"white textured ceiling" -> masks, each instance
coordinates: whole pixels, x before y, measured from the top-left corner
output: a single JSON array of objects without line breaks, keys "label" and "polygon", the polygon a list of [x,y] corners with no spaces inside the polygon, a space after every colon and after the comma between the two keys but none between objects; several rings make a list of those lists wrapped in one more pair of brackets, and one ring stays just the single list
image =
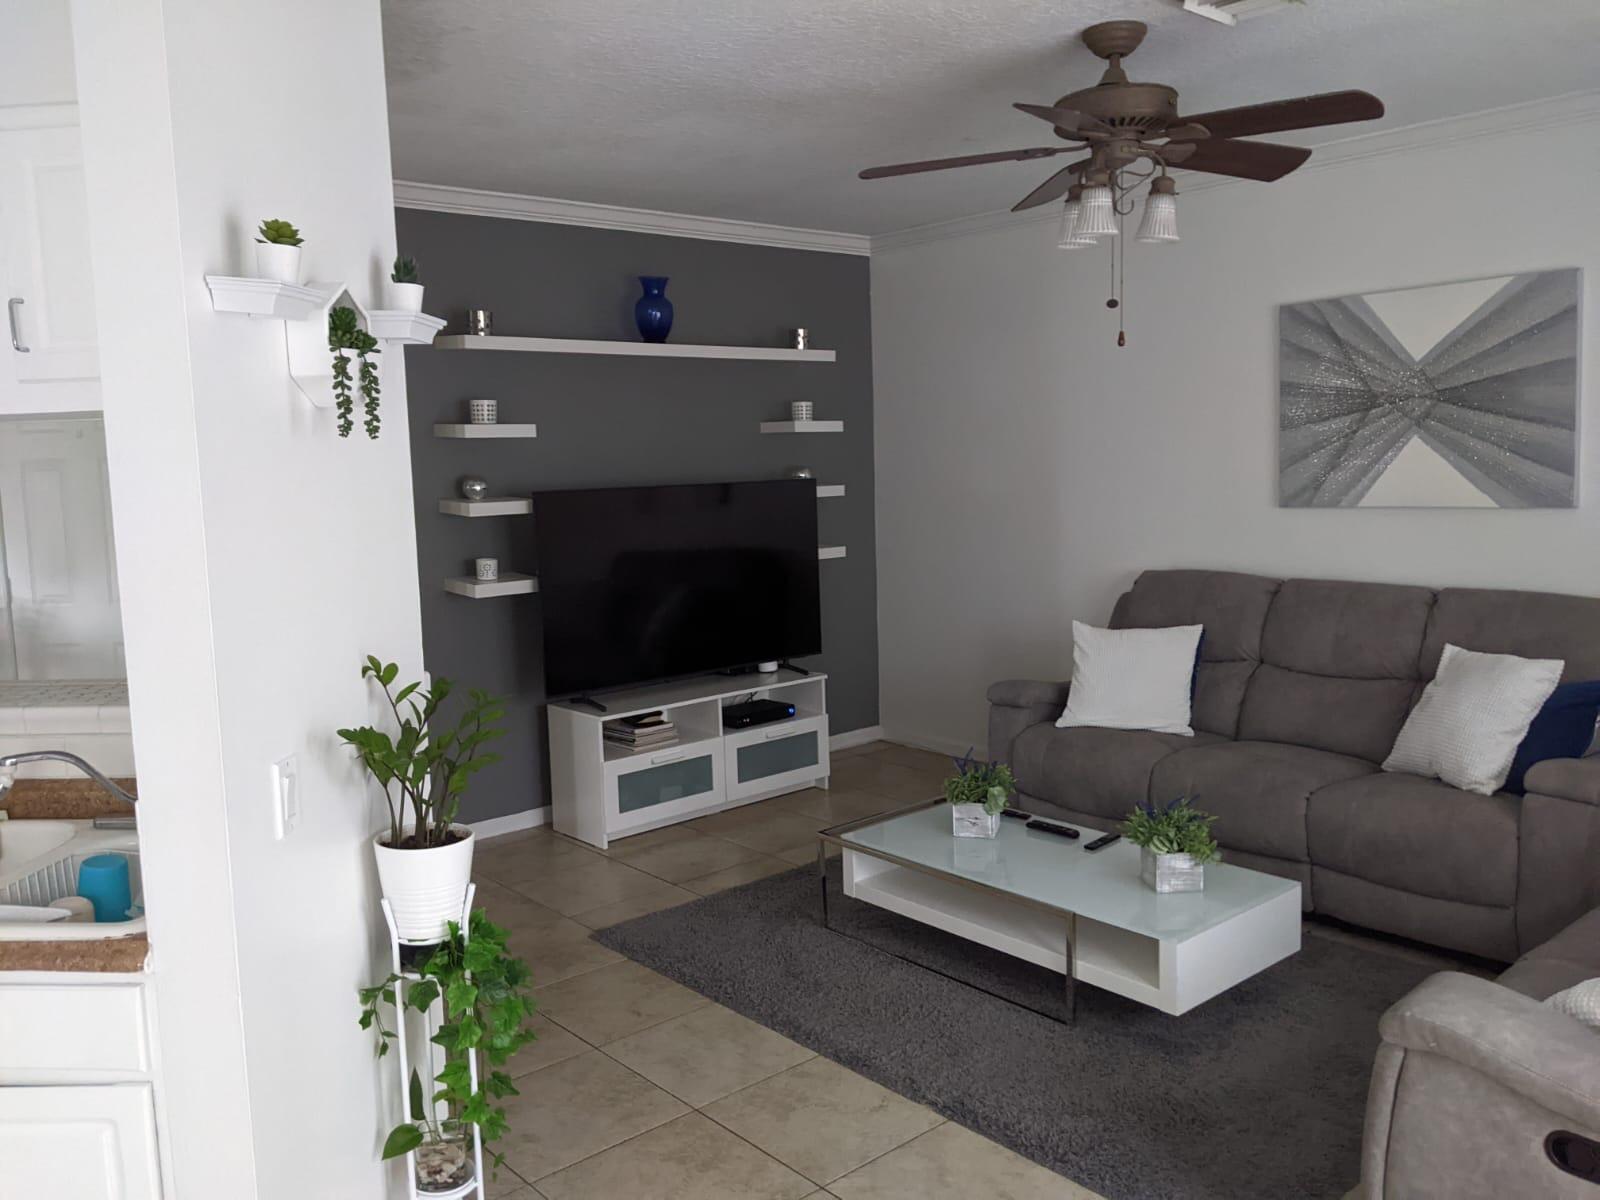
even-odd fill
[{"label": "white textured ceiling", "polygon": [[858,181],[855,172],[869,165],[1053,143],[1045,123],[1009,109],[1011,101],[1045,102],[1095,81],[1102,66],[1075,37],[1097,19],[1137,18],[1152,26],[1146,44],[1126,63],[1133,78],[1178,87],[1181,111],[1193,112],[1345,88],[1372,90],[1388,104],[1385,120],[1279,137],[1308,144],[1596,87],[1595,49],[1600,43],[1600,0],[1310,0],[1227,28],[1182,12],[1178,0],[744,0],[384,0],[394,171],[399,179],[831,230],[874,234],[1010,206],[1054,169],[1047,162],[992,165],[901,179]]}]

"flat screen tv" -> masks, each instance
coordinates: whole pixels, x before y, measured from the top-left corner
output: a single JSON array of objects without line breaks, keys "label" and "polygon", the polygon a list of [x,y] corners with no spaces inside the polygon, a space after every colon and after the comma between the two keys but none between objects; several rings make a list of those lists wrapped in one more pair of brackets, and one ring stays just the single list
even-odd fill
[{"label": "flat screen tv", "polygon": [[543,625],[543,656],[547,697],[561,698],[821,652],[815,480],[787,480],[543,492],[533,495],[533,527]]}]

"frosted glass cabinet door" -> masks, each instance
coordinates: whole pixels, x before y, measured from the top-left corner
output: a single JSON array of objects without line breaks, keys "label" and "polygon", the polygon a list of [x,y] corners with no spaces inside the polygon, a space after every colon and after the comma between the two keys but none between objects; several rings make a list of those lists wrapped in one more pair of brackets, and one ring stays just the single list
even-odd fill
[{"label": "frosted glass cabinet door", "polygon": [[618,807],[622,814],[632,813],[659,805],[712,792],[716,785],[713,754],[701,754],[618,775],[617,781]]},{"label": "frosted glass cabinet door", "polygon": [[729,798],[735,799],[806,783],[829,774],[828,729],[826,717],[811,717],[756,728],[727,736],[725,740]]},{"label": "frosted glass cabinet door", "polygon": [[0,1197],[69,1197],[73,1200],[161,1200],[152,1091],[149,1084],[60,1087],[0,1087]]}]

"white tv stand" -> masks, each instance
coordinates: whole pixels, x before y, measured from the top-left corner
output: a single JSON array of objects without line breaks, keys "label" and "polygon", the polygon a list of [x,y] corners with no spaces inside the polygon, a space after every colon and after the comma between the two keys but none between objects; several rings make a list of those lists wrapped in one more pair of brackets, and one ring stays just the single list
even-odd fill
[{"label": "white tv stand", "polygon": [[[771,674],[723,675],[605,694],[603,713],[573,700],[549,705],[547,711],[551,762],[553,825],[557,831],[604,850],[612,840],[808,787],[826,787],[830,769],[825,675],[782,670]],[[677,728],[680,740],[673,746],[634,751],[605,742],[602,733],[605,722],[661,709]],[[795,705],[795,717],[743,730],[723,730],[722,708],[752,697],[783,700]]]}]

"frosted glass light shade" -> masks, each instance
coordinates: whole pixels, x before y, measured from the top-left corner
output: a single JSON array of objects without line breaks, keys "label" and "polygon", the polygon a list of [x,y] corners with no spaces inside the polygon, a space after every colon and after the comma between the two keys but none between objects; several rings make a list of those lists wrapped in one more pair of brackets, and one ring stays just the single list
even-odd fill
[{"label": "frosted glass light shade", "polygon": [[1094,238],[1083,235],[1077,227],[1081,213],[1081,200],[1073,199],[1064,203],[1058,241],[1058,249],[1071,250],[1095,245]]},{"label": "frosted glass light shade", "polygon": [[1097,185],[1088,187],[1082,193],[1077,229],[1078,235],[1096,238],[1103,236],[1116,236],[1118,232],[1115,217],[1112,192],[1109,186]]},{"label": "frosted glass light shade", "polygon": [[1146,200],[1142,220],[1136,236],[1138,241],[1146,243],[1161,243],[1176,242],[1180,240],[1176,225],[1176,199],[1174,195],[1165,193],[1152,193]]}]

